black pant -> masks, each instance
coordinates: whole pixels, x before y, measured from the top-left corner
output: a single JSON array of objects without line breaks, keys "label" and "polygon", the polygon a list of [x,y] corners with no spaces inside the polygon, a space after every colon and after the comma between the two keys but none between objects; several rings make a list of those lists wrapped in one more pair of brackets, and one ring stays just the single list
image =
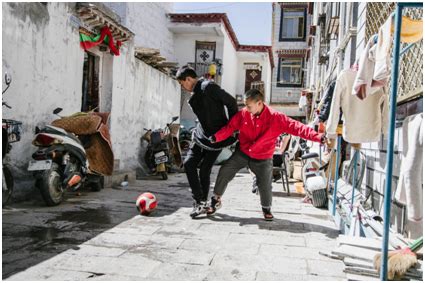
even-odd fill
[{"label": "black pant", "polygon": [[[187,155],[184,165],[186,173],[192,192],[192,196],[194,200],[198,202],[203,201],[207,201],[208,197],[209,190],[210,184],[210,177],[211,171],[215,161],[221,152],[221,150],[217,151],[210,151],[202,148],[195,144],[194,143]],[[198,164],[200,166],[199,175],[198,174]]]}]

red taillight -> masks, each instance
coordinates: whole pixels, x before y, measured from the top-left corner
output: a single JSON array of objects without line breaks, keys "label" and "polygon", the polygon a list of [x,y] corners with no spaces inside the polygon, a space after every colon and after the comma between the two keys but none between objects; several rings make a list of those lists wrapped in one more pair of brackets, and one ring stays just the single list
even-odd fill
[{"label": "red taillight", "polygon": [[49,145],[54,143],[56,139],[47,135],[43,134],[38,134],[35,139],[34,141],[34,145],[42,145],[44,146]]}]

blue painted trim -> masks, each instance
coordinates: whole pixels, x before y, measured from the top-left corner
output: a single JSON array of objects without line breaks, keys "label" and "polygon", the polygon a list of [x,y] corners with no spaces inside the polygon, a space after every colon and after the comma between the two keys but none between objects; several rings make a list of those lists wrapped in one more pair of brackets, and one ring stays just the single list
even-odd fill
[{"label": "blue painted trim", "polygon": [[357,169],[358,155],[358,151],[356,148],[354,151],[353,159],[354,164],[353,169],[352,188],[351,205],[350,209],[351,211],[353,210],[354,200],[356,185]]},{"label": "blue painted trim", "polygon": [[419,2],[401,2],[396,4],[401,8],[421,8],[423,7],[423,3]]},{"label": "blue painted trim", "polygon": [[388,253],[389,233],[391,209],[392,183],[393,163],[394,141],[395,125],[396,111],[397,93],[399,70],[400,38],[401,24],[403,7],[410,7],[405,3],[397,3],[395,14],[394,50],[393,65],[392,69],[391,82],[390,109],[389,127],[388,134],[387,152],[386,175],[386,180],[384,198],[384,229],[382,247],[380,278],[383,282],[387,280],[388,266]]},{"label": "blue painted trim", "polygon": [[338,182],[339,176],[338,177],[339,165],[339,157],[341,149],[341,136],[338,136],[337,141],[337,153],[336,157],[335,174],[334,182],[333,199],[332,215],[335,216],[336,211],[337,195]]}]

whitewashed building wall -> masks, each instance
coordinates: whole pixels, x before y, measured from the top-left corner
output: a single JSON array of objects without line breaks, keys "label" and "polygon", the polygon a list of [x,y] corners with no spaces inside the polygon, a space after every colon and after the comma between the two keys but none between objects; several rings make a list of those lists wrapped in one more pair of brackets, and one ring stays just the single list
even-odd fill
[{"label": "whitewashed building wall", "polygon": [[[22,141],[14,143],[10,156],[10,163],[13,167],[13,174],[18,178],[32,178],[26,171],[27,164],[36,148],[31,144],[35,126],[42,126],[57,118],[51,112],[57,107],[63,108],[63,116],[81,111],[84,52],[80,47],[79,30],[71,24],[70,18],[75,12],[75,4],[63,3],[2,3],[3,14],[3,24],[2,69],[12,74],[12,85],[3,97],[13,108],[9,110],[4,107],[2,117],[23,121]],[[178,116],[180,111],[181,89],[175,80],[140,61],[134,57],[134,43],[131,39],[122,46],[120,56],[113,56],[106,52],[100,52],[98,48],[94,48],[89,51],[99,57],[99,89],[100,111],[111,111],[110,130],[115,159],[120,159],[120,169],[136,169],[140,164],[140,139],[144,127],[151,128],[163,127],[174,116]]]}]

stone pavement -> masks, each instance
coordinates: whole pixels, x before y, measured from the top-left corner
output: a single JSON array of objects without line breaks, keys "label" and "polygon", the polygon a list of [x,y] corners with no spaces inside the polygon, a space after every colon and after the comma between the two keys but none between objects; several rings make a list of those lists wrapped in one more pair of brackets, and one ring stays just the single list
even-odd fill
[{"label": "stone pavement", "polygon": [[[294,194],[289,197],[282,191],[282,183],[273,183],[273,212],[276,219],[272,222],[263,221],[259,200],[259,196],[251,193],[252,180],[250,174],[240,172],[230,184],[223,198],[223,208],[213,217],[202,217],[193,221],[188,215],[191,210],[191,198],[185,174],[172,174],[167,182],[154,178],[147,180],[140,180],[126,189],[106,189],[99,193],[82,197],[81,201],[94,202],[108,204],[112,207],[119,202],[116,207],[124,206],[135,215],[98,234],[84,242],[36,264],[11,276],[6,280],[277,280],[281,281],[298,280],[345,280],[342,262],[319,255],[319,251],[329,251],[335,247],[338,233],[326,210],[317,209],[309,204],[301,203],[301,197]],[[158,209],[149,217],[138,215],[133,203],[139,194],[146,191],[152,191],[159,200]],[[3,211],[3,222],[9,220],[9,224],[13,217]],[[215,180],[218,167],[214,169],[212,180]]]}]

